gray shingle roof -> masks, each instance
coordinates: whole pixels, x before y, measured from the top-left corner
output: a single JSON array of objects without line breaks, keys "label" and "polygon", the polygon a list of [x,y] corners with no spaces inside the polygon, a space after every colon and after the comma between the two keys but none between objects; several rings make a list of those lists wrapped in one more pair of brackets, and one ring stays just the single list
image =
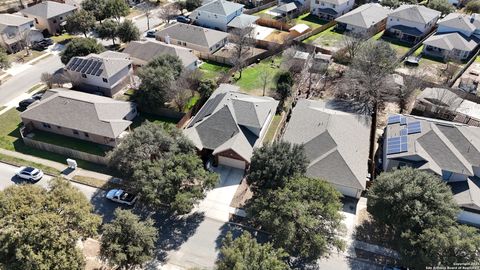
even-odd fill
[{"label": "gray shingle roof", "polygon": [[77,9],[75,6],[73,6],[66,4],[56,2],[52,1],[46,1],[27,8],[20,11],[21,13],[39,17],[44,18],[50,18],[70,12]]},{"label": "gray shingle roof", "polygon": [[131,121],[124,120],[124,117],[130,113],[135,106],[133,103],[115,100],[110,98],[85,93],[72,90],[60,89],[48,90],[42,99],[29,106],[27,110],[21,113],[21,117],[27,119],[47,123],[54,125],[111,138],[116,138],[129,127]]},{"label": "gray shingle roof", "polygon": [[451,187],[453,195],[455,200],[459,206],[468,208],[472,208],[480,210],[480,179],[476,178],[469,178],[467,181],[453,182],[447,184]]},{"label": "gray shingle roof", "polygon": [[475,41],[468,38],[459,33],[455,32],[454,33],[438,34],[431,36],[423,42],[423,44],[443,49],[449,51],[455,49],[465,51],[472,51],[479,45]]},{"label": "gray shingle roof", "polygon": [[123,52],[129,54],[133,58],[139,59],[143,61],[148,62],[152,60],[156,57],[160,55],[166,54],[176,56],[182,61],[184,67],[189,66],[195,62],[199,60],[191,51],[191,50],[176,46],[155,41],[131,41],[126,47]]},{"label": "gray shingle roof", "polygon": [[185,135],[191,139],[198,149],[208,149],[213,150],[213,155],[229,149],[233,150],[249,163],[254,147],[261,143],[258,136],[261,128],[269,124],[271,118],[275,113],[278,102],[269,97],[258,97],[240,93],[237,86],[226,84],[221,84],[197,114],[190,122],[184,131]]},{"label": "gray shingle roof", "polygon": [[13,14],[0,14],[0,25],[11,26],[20,26],[28,23],[33,22],[33,19],[32,18],[28,18],[21,16]]},{"label": "gray shingle roof", "polygon": [[297,5],[296,7],[295,3],[291,2],[292,3],[287,3],[279,6],[275,8],[274,7],[274,11],[281,13],[287,13],[293,11],[297,9]]},{"label": "gray shingle roof", "polygon": [[87,56],[81,57],[73,57],[68,63],[65,68],[72,73],[78,73],[99,76],[106,78],[110,78],[112,77],[122,70],[128,67],[131,63],[131,61],[128,54],[109,51],[107,51],[100,54],[91,54]]},{"label": "gray shingle roof", "polygon": [[[196,9],[194,12],[202,11],[220,15],[230,15],[230,14],[235,12],[244,7],[244,5],[228,1],[222,0],[216,0],[207,3]],[[191,16],[194,17],[196,16]]]},{"label": "gray shingle roof", "polygon": [[464,14],[458,13],[450,13],[442,19],[438,21],[438,25],[441,26],[445,26],[451,28],[467,31],[471,32],[475,31],[476,28],[474,24],[470,21],[471,17],[471,15]]},{"label": "gray shingle roof", "polygon": [[365,189],[368,170],[369,128],[370,117],[347,113],[331,109],[335,105],[331,102],[307,100],[302,99],[297,102],[285,132],[283,139],[292,143],[305,145],[306,153],[310,163],[306,173],[310,176],[321,178],[327,181],[338,185],[360,189]]},{"label": "gray shingle roof", "polygon": [[440,16],[441,13],[435,10],[426,7],[421,5],[402,5],[390,13],[387,17],[393,17],[402,19],[423,24],[427,23]]},{"label": "gray shingle roof", "polygon": [[196,44],[205,47],[210,47],[228,37],[228,34],[224,32],[192,25],[181,23],[176,23],[172,25],[157,32],[157,36],[164,38],[168,36],[174,39],[179,40],[193,44]]},{"label": "gray shingle roof", "polygon": [[402,25],[395,25],[390,28],[392,29],[396,29],[402,31],[404,33],[415,36],[419,36],[423,35],[423,32],[414,27],[410,27]]},{"label": "gray shingle roof", "polygon": [[242,29],[250,26],[257,21],[259,17],[257,16],[250,15],[246,14],[242,14],[238,16],[237,16],[231,21],[227,24],[228,27],[232,27]]},{"label": "gray shingle roof", "polygon": [[387,18],[389,10],[385,8],[378,4],[368,3],[370,4],[365,4],[339,17],[335,19],[335,21],[363,28],[369,28],[379,22]]}]

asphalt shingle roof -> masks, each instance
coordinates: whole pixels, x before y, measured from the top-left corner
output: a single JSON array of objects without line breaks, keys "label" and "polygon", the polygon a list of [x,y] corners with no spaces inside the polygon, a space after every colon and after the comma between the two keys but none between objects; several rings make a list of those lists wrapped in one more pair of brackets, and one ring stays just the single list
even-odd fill
[{"label": "asphalt shingle roof", "polygon": [[334,184],[359,189],[365,189],[368,170],[368,155],[369,135],[370,131],[369,124],[370,118],[366,116],[357,115],[330,109],[335,107],[332,101],[328,102],[300,99],[294,109],[286,130],[283,139],[292,143],[299,144],[304,144],[307,156],[310,162],[307,171],[308,176],[321,178]]},{"label": "asphalt shingle roof", "polygon": [[435,10],[426,7],[421,5],[402,5],[390,13],[387,17],[393,17],[403,19],[409,21],[425,24],[440,16],[441,13]]},{"label": "asphalt shingle roof", "polygon": [[439,48],[450,51],[454,49],[465,51],[471,51],[475,49],[478,45],[475,41],[470,39],[459,33],[455,32],[453,33],[437,34],[429,37],[428,39],[423,42],[423,44]]},{"label": "asphalt shingle roof", "polygon": [[116,138],[129,127],[132,122],[124,119],[135,107],[133,103],[115,100],[110,98],[94,95],[72,90],[60,89],[47,90],[45,95],[41,100],[34,103],[21,113],[21,117],[58,126],[107,137],[112,138]]},{"label": "asphalt shingle roof", "polygon": [[228,37],[228,34],[224,32],[192,25],[181,23],[176,23],[172,25],[157,32],[157,36],[164,38],[168,36],[174,39],[198,45],[205,47],[210,47]]},{"label": "asphalt shingle roof", "polygon": [[356,26],[363,28],[369,28],[379,22],[387,18],[389,10],[385,8],[378,4],[368,3],[370,4],[365,4],[339,17],[334,20],[338,22]]},{"label": "asphalt shingle roof", "polygon": [[244,7],[244,5],[228,1],[222,0],[216,0],[207,3],[196,9],[194,12],[200,12],[202,11],[220,15],[230,15],[230,14],[235,12]]},{"label": "asphalt shingle roof", "polygon": [[199,60],[190,50],[172,45],[163,43],[156,41],[133,41],[129,42],[123,52],[129,54],[131,57],[139,59],[143,61],[148,62],[152,60],[156,57],[160,55],[167,54],[179,57],[185,67],[190,65]]},{"label": "asphalt shingle roof", "polygon": [[13,14],[0,14],[0,25],[11,26],[20,26],[28,23],[33,22],[33,19],[32,18],[28,18],[21,16]]},{"label": "asphalt shingle roof", "polygon": [[470,21],[471,19],[471,15],[469,15],[458,13],[450,13],[442,19],[438,21],[438,25],[461,30],[472,32],[476,30],[476,28],[474,24]]},{"label": "asphalt shingle roof", "polygon": [[100,54],[91,54],[87,56],[81,57],[73,57],[68,63],[65,68],[70,72],[79,73],[83,73],[108,78],[112,77],[132,63],[131,59],[128,59],[129,55],[124,53],[120,53],[111,51],[106,51]]},{"label": "asphalt shingle roof", "polygon": [[47,18],[47,19],[70,12],[77,9],[77,7],[66,4],[56,2],[52,1],[44,1],[46,2],[42,2],[35,5],[22,10],[20,12],[24,14],[27,14],[43,18]]},{"label": "asphalt shingle roof", "polygon": [[258,20],[259,18],[260,17],[246,14],[242,14],[238,16],[237,16],[231,21],[227,24],[228,27],[232,27],[242,29],[250,26]]}]

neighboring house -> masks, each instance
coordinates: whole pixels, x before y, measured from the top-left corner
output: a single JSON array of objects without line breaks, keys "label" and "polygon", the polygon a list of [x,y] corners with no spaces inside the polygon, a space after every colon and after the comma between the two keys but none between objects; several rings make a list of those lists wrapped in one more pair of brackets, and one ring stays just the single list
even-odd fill
[{"label": "neighboring house", "polygon": [[185,69],[192,70],[197,69],[199,60],[198,57],[193,54],[193,51],[185,48],[163,43],[156,41],[133,41],[128,43],[126,47],[123,51],[123,53],[129,54],[132,61],[134,65],[139,66],[143,66],[158,56],[166,54],[178,57],[182,62]]},{"label": "neighboring house", "polygon": [[413,107],[412,114],[421,115],[461,123],[472,125],[480,126],[480,104],[465,99],[448,89],[442,88],[425,88],[417,97]]},{"label": "neighboring house", "polygon": [[217,90],[216,89],[205,104],[195,116],[189,122],[184,130],[184,134],[191,140],[192,140],[202,156],[206,158],[213,157],[214,163],[227,166],[244,169],[248,168],[255,147],[261,146],[265,134],[269,127],[279,102],[269,97],[264,97],[252,96],[239,92],[239,87],[228,84],[221,84]]},{"label": "neighboring house", "polygon": [[8,52],[13,53],[22,50],[24,45],[23,43],[28,41],[30,37],[30,32],[33,25],[33,19],[27,18],[20,16],[12,14],[0,14],[0,42],[1,46],[5,48]]},{"label": "neighboring house", "polygon": [[480,19],[478,18],[478,14],[470,14],[470,15],[458,13],[451,13],[438,21],[437,33],[448,33],[457,32],[462,34],[465,36],[470,37],[475,34],[480,34]]},{"label": "neighboring house", "polygon": [[386,26],[386,34],[405,42],[414,44],[419,42],[426,35],[431,32],[441,14],[440,12],[420,5],[403,5],[388,14]]},{"label": "neighboring house", "polygon": [[423,48],[422,53],[429,56],[438,57],[448,61],[452,59],[463,61],[469,59],[473,54],[478,45],[478,43],[470,38],[456,32],[452,33],[438,34],[431,36],[423,42]]},{"label": "neighboring house", "polygon": [[311,14],[318,16],[322,19],[330,21],[348,12],[353,8],[355,1],[353,0],[311,0],[310,10]]},{"label": "neighboring house", "polygon": [[370,129],[370,117],[348,113],[329,108],[336,107],[333,103],[301,99],[297,103],[293,110],[290,120],[286,128],[283,140],[296,144],[303,144],[309,163],[306,176],[323,179],[330,183],[345,196],[358,198],[365,189],[368,173],[368,161]]},{"label": "neighboring house", "polygon": [[182,23],[176,23],[168,27],[158,31],[155,38],[166,43],[186,47],[204,53],[213,53],[223,47],[227,42],[228,33],[219,31]]},{"label": "neighboring house", "polygon": [[137,113],[136,107],[134,103],[120,101],[109,98],[71,90],[61,89],[54,89],[46,91],[42,99],[32,104],[20,115],[23,123],[27,131],[42,130],[104,145],[115,146],[119,143],[119,139],[124,136]]},{"label": "neighboring house", "polygon": [[216,0],[205,4],[193,11],[189,17],[198,25],[218,30],[227,31],[227,27],[228,23],[232,21],[236,17],[242,14],[244,5],[228,1],[222,0]]},{"label": "neighboring house", "polygon": [[255,23],[259,18],[260,17],[246,14],[242,14],[238,16],[237,16],[226,25],[230,29],[244,29],[249,27],[252,28],[256,27]]},{"label": "neighboring house", "polygon": [[68,63],[65,68],[71,79],[74,89],[92,93],[100,93],[106,96],[112,97],[116,93],[123,88],[126,84],[130,83],[132,71],[132,62],[129,58],[128,54],[110,51],[107,51],[100,54],[92,54],[82,57],[73,57]]},{"label": "neighboring house", "polygon": [[368,36],[372,36],[381,31],[385,29],[386,21],[389,11],[388,9],[378,4],[369,3],[361,6],[335,19],[337,23],[337,28],[341,31],[346,31],[357,34]]},{"label": "neighboring house", "polygon": [[402,115],[390,115],[388,119],[388,124],[384,131],[383,169],[387,171],[404,166],[408,166],[433,173],[437,175],[452,187],[455,199],[462,209],[458,221],[480,226],[480,184],[479,180],[480,172],[480,128],[457,123],[421,117]]},{"label": "neighboring house", "polygon": [[20,11],[24,16],[33,19],[35,24],[35,27],[41,31],[46,30],[52,35],[56,34],[60,32],[65,22],[67,16],[71,15],[72,13],[76,11],[77,7],[70,5],[56,2],[52,1],[46,1],[37,4],[33,6],[27,8]]},{"label": "neighboring house", "polygon": [[277,8],[272,9],[271,11],[282,16],[286,16],[291,14],[298,9],[296,4],[292,2],[288,3],[285,3],[276,7]]}]

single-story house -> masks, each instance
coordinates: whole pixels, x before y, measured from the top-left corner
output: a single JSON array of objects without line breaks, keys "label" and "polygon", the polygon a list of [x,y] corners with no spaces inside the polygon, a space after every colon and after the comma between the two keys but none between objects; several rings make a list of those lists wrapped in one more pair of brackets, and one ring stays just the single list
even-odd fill
[{"label": "single-story house", "polygon": [[370,128],[370,117],[335,110],[334,102],[328,102],[300,99],[295,106],[282,139],[295,144],[303,144],[309,163],[306,176],[323,179],[330,183],[345,196],[359,198],[366,187],[368,172],[368,163]]},{"label": "single-story house", "polygon": [[372,3],[367,3],[335,19],[337,23],[337,28],[341,31],[345,31],[353,33],[367,36],[371,36],[385,29],[386,21],[389,11],[390,10],[378,4]]},{"label": "single-story house", "polygon": [[441,14],[440,12],[426,7],[422,5],[401,5],[401,6],[389,13],[387,19],[385,34],[396,38],[404,42],[415,44],[421,40],[426,35],[431,32]]},{"label": "single-story house", "polygon": [[45,1],[32,6],[27,8],[20,11],[20,13],[26,17],[33,19],[35,24],[35,27],[41,31],[46,30],[52,35],[56,34],[60,32],[65,21],[67,16],[71,15],[73,13],[77,10],[77,7],[70,5],[56,2],[52,1]]},{"label": "single-story house", "polygon": [[13,14],[0,14],[0,45],[4,48],[10,53],[14,53],[23,49],[24,45],[23,40],[30,38],[30,32],[34,25],[33,19]]},{"label": "single-story house", "polygon": [[96,143],[111,146],[115,146],[119,143],[119,139],[126,134],[130,125],[137,114],[136,105],[130,102],[120,101],[105,97],[66,89],[55,89],[46,91],[41,100],[37,101],[31,105],[20,115],[25,128],[30,131],[39,130],[49,132]]},{"label": "single-story house", "polygon": [[454,197],[462,210],[457,220],[462,222],[480,226],[480,202],[478,197],[480,169],[480,128],[452,122],[408,115],[390,115],[388,119],[384,134],[383,157],[383,169],[387,171],[404,166],[409,166],[421,170],[427,171],[437,175],[451,186]]},{"label": "single-story house", "polygon": [[240,92],[238,86],[227,84],[221,84],[217,90],[216,89],[205,104],[196,115],[192,118],[183,131],[186,136],[193,142],[200,153],[204,158],[209,158],[213,157],[215,164],[244,169],[248,168],[250,163],[254,148],[262,145],[264,136],[275,114],[279,102],[269,97],[252,96]]},{"label": "single-story house", "polygon": [[461,61],[466,60],[473,55],[474,51],[477,47],[478,43],[472,39],[463,35],[463,34],[456,32],[451,33],[436,34],[430,37],[423,42],[423,48],[422,53],[429,56],[438,57],[448,61],[448,60],[453,59],[459,60]]},{"label": "single-story house", "polygon": [[315,15],[322,19],[329,21],[349,12],[353,7],[356,1],[352,0],[310,0],[310,11],[312,15]]},{"label": "single-story house", "polygon": [[181,23],[176,23],[161,30],[156,33],[156,39],[164,42],[170,44],[181,46],[204,53],[208,53],[212,54],[224,46],[227,42],[228,34],[224,32],[192,25]]},{"label": "single-story house", "polygon": [[133,70],[131,61],[128,54],[110,51],[106,51],[99,54],[91,54],[87,56],[78,57],[74,57],[69,61],[65,67],[65,69],[72,81],[74,89],[92,93],[101,93],[102,95],[111,97],[114,95],[129,83],[131,82],[131,77]]},{"label": "single-story house", "polygon": [[236,17],[242,14],[244,5],[228,1],[222,0],[214,0],[199,7],[193,11],[189,17],[194,21],[197,25],[205,27],[223,31],[227,31],[228,24]]},{"label": "single-story house", "polygon": [[197,69],[199,60],[195,55],[192,50],[177,46],[169,44],[162,43],[157,41],[133,41],[129,42],[123,52],[129,55],[135,66],[143,66],[155,58],[161,55],[166,54],[178,57],[182,62],[185,69],[192,70]]}]

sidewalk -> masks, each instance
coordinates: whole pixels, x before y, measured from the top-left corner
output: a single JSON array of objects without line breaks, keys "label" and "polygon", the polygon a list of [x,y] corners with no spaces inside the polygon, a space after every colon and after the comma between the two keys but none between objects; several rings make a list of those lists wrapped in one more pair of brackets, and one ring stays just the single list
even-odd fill
[{"label": "sidewalk", "polygon": [[[68,165],[49,160],[41,158],[12,151],[3,149],[0,149],[0,153],[6,155],[33,162],[54,168],[62,172],[64,171],[68,171]],[[107,182],[112,179],[115,179],[112,176],[92,171],[87,170],[77,167],[78,168],[67,175],[62,175],[71,180],[75,176],[81,176],[93,178],[101,180]]]}]

